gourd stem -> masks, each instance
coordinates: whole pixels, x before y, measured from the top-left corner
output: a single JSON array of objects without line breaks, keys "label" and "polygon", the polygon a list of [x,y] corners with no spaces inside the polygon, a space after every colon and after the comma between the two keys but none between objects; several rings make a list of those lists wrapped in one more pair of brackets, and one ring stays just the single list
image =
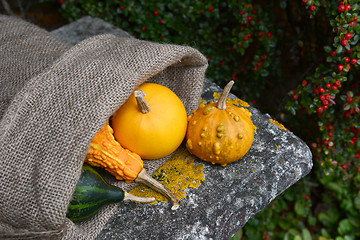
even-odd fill
[{"label": "gourd stem", "polygon": [[146,112],[147,114],[150,110],[150,105],[146,102],[144,97],[145,97],[146,94],[141,90],[138,90],[134,92],[135,97],[137,102],[139,111],[145,114]]},{"label": "gourd stem", "polygon": [[139,173],[136,179],[135,178],[135,182],[144,184],[145,185],[162,194],[168,198],[171,201],[172,205],[171,209],[174,210],[178,209],[179,208],[179,204],[177,199],[173,193],[168,189],[160,183],[154,179],[148,174],[144,168],[139,172]]},{"label": "gourd stem", "polygon": [[232,79],[224,88],[222,93],[221,94],[217,104],[217,108],[223,110],[225,110],[227,106],[226,105],[227,98],[234,83],[234,82]]},{"label": "gourd stem", "polygon": [[155,201],[155,198],[153,197],[149,198],[141,197],[136,196],[124,191],[125,196],[124,197],[124,201],[126,200],[130,200],[143,203],[150,203]]}]

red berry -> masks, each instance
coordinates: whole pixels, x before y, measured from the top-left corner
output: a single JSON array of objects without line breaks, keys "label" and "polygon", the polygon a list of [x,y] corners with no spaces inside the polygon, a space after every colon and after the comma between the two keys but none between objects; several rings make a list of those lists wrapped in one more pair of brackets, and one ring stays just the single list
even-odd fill
[{"label": "red berry", "polygon": [[318,107],[317,109],[317,113],[320,114],[322,113],[324,109],[322,107]]},{"label": "red berry", "polygon": [[338,90],[338,86],[334,85],[332,86],[332,90]]},{"label": "red berry", "polygon": [[353,53],[352,52],[352,48],[348,48],[350,49],[346,49],[346,52],[349,54]]},{"label": "red berry", "polygon": [[337,11],[340,12],[340,13],[345,11],[345,6],[341,4],[341,6],[340,4],[337,8]]},{"label": "red berry", "polygon": [[213,12],[213,6],[209,6],[208,9],[209,12]]},{"label": "red berry", "polygon": [[328,101],[330,101],[331,97],[328,93],[326,96],[325,94],[325,99]]},{"label": "red berry", "polygon": [[308,1],[309,0],[302,0],[302,1],[305,5]]},{"label": "red berry", "polygon": [[322,87],[320,87],[319,91],[321,92],[319,93],[324,93],[325,91],[326,90]]},{"label": "red berry", "polygon": [[344,66],[341,64],[340,63],[337,67],[338,70],[341,71],[343,70]]},{"label": "red berry", "polygon": [[315,5],[311,5],[310,8],[311,11],[315,11],[316,10],[316,6]]},{"label": "red berry", "polygon": [[319,94],[319,89],[318,88],[314,88],[313,91],[314,94]]},{"label": "red berry", "polygon": [[349,103],[353,102],[353,98],[352,97],[348,97],[347,96],[346,101]]},{"label": "red berry", "polygon": [[347,169],[347,166],[344,164],[342,164],[341,167],[344,171],[345,170]]},{"label": "red berry", "polygon": [[294,94],[293,93],[292,97],[295,101],[296,100],[298,99],[298,95]]},{"label": "red berry", "polygon": [[326,88],[331,88],[331,84],[329,83],[327,83],[326,86]]},{"label": "red berry", "polygon": [[252,16],[248,16],[247,19],[248,22],[250,22],[254,19],[253,18]]},{"label": "red berry", "polygon": [[336,86],[340,86],[341,84],[342,83],[338,80],[336,80],[335,83]]},{"label": "red berry", "polygon": [[59,0],[59,3],[62,4],[64,3],[64,0]]},{"label": "red berry", "polygon": [[323,108],[324,110],[328,109],[328,105],[324,105]]},{"label": "red berry", "polygon": [[349,4],[348,3],[345,7],[346,10],[350,11],[351,9],[351,5]]},{"label": "red berry", "polygon": [[309,195],[305,195],[304,199],[305,197],[305,200],[307,200],[309,199]]},{"label": "red berry", "polygon": [[344,114],[344,118],[347,119],[350,117],[351,113],[350,111],[346,111]]},{"label": "red berry", "polygon": [[272,37],[272,33],[271,32],[267,32],[266,35],[266,37],[271,38]]},{"label": "red berry", "polygon": [[354,59],[351,59],[350,63],[354,65],[357,63],[357,59],[353,58]]},{"label": "red berry", "polygon": [[329,132],[328,135],[329,137],[333,137],[333,133],[331,132]]},{"label": "red berry", "polygon": [[342,39],[340,43],[341,43],[342,46],[344,46],[348,45],[348,40],[344,39]]},{"label": "red berry", "polygon": [[336,52],[335,51],[331,51],[330,54],[332,57],[336,56]]},{"label": "red berry", "polygon": [[333,130],[334,129],[333,125],[328,125],[327,128],[329,131]]},{"label": "red berry", "polygon": [[326,106],[329,104],[328,100],[323,100],[322,103],[325,107]]},{"label": "red berry", "polygon": [[120,10],[124,10],[126,8],[124,6],[120,6]]},{"label": "red berry", "polygon": [[261,62],[257,62],[256,64],[259,68],[262,64]]},{"label": "red berry", "polygon": [[154,10],[153,13],[153,15],[157,16],[158,14],[159,16],[159,12],[156,10]]},{"label": "red berry", "polygon": [[258,36],[261,37],[263,36],[263,32],[259,31],[261,32],[258,32]]},{"label": "red berry", "polygon": [[145,31],[146,29],[146,27],[144,25],[142,28],[142,31]]},{"label": "red berry", "polygon": [[350,61],[349,57],[345,57],[345,63],[348,63]]},{"label": "red berry", "polygon": [[325,99],[325,95],[322,95],[319,97],[320,101],[324,101]]},{"label": "red berry", "polygon": [[225,64],[224,61],[221,61],[220,64],[222,66]]},{"label": "red berry", "polygon": [[163,24],[163,20],[161,18],[159,21],[159,24]]},{"label": "red berry", "polygon": [[352,37],[351,33],[346,33],[345,35],[345,39],[350,40]]}]

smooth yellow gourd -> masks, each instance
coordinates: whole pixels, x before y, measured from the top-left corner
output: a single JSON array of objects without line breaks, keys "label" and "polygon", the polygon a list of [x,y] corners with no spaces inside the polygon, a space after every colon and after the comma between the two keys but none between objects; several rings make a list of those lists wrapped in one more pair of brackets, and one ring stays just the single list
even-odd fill
[{"label": "smooth yellow gourd", "polygon": [[187,114],[184,105],[177,95],[167,87],[153,83],[144,83],[138,87],[125,103],[118,109],[111,119],[111,126],[113,127],[115,139],[124,147],[140,155],[141,159],[158,159],[167,156],[176,150],[180,145],[185,137],[187,126]]},{"label": "smooth yellow gourd", "polygon": [[211,102],[207,104],[200,104],[198,109],[193,111],[193,115],[189,117],[186,139],[186,146],[189,151],[200,159],[224,166],[241,158],[248,152],[252,144],[254,136],[254,127],[251,118],[252,113],[247,109],[242,107],[238,107],[232,104],[226,104],[227,97],[234,82],[232,80],[225,88],[218,102],[217,103]]}]

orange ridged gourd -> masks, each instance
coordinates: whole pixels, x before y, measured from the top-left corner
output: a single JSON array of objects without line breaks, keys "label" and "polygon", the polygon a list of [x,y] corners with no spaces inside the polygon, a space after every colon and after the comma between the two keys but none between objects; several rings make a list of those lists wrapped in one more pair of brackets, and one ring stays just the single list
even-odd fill
[{"label": "orange ridged gourd", "polygon": [[192,115],[188,116],[188,125],[186,137],[186,146],[190,153],[201,159],[215,164],[219,164],[225,167],[228,163],[236,161],[244,156],[249,150],[252,144],[254,137],[254,127],[251,118],[252,114],[248,109],[230,104],[226,103],[227,97],[234,82],[229,82],[217,103],[211,102],[207,104],[200,104],[198,109],[194,110]]},{"label": "orange ridged gourd", "polygon": [[84,161],[90,165],[103,168],[114,176],[118,180],[123,180],[128,183],[135,181],[135,182],[144,184],[167,197],[172,202],[172,210],[175,210],[179,208],[179,203],[175,196],[172,192],[150,176],[143,167],[143,161],[139,155],[121,146],[119,142],[116,141],[113,134],[113,130],[107,121],[106,123],[96,134],[93,138],[90,144],[89,149]]},{"label": "orange ridged gourd", "polygon": [[97,133],[92,140],[87,154],[85,160],[88,164],[98,167],[102,167],[113,175],[119,180],[124,180],[127,182],[131,182],[135,180],[139,173],[143,168],[143,162],[139,155],[129,150],[122,147],[115,139],[113,135],[113,130],[107,122]]}]

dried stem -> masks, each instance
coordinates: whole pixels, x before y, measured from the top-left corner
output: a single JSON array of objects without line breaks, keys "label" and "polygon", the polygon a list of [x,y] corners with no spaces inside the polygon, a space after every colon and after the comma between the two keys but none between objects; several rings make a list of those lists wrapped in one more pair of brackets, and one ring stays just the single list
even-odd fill
[{"label": "dried stem", "polygon": [[145,169],[142,169],[135,180],[135,182],[144,184],[145,185],[162,194],[168,198],[171,201],[172,205],[171,209],[174,210],[175,210],[179,208],[179,204],[177,199],[173,193],[168,189],[160,183],[154,179],[147,173]]},{"label": "dried stem", "polygon": [[137,101],[139,111],[145,114],[146,112],[147,114],[150,110],[150,105],[146,102],[144,96],[145,98],[145,94],[142,90],[138,90],[134,92],[135,97]]},{"label": "dried stem", "polygon": [[232,79],[224,88],[222,93],[218,101],[217,106],[218,109],[225,110],[227,106],[226,105],[226,101],[232,87],[234,83],[234,82]]},{"label": "dried stem", "polygon": [[143,203],[150,203],[155,201],[155,198],[154,197],[148,198],[135,196],[129,193],[124,191],[125,197],[124,195],[124,200],[130,200]]}]

